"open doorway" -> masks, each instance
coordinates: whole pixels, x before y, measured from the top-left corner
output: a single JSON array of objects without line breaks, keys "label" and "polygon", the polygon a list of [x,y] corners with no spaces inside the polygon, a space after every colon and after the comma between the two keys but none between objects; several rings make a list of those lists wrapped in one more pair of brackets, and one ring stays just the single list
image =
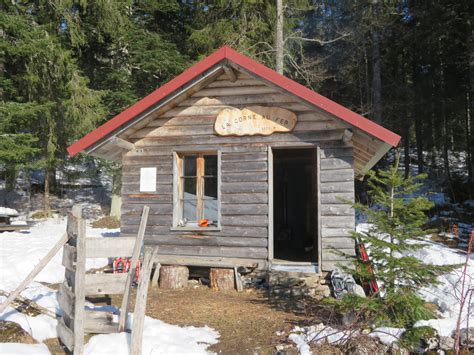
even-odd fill
[{"label": "open doorway", "polygon": [[273,149],[273,199],[274,243],[273,247],[274,259],[291,262],[317,262],[318,249],[317,236],[317,212],[316,149],[306,149]]}]

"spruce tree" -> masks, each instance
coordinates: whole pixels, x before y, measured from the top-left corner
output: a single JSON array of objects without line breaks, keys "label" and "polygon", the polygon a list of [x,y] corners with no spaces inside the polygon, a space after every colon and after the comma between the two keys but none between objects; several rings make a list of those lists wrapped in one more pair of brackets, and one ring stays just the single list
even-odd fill
[{"label": "spruce tree", "polygon": [[363,231],[354,232],[352,236],[357,244],[363,243],[368,251],[372,272],[368,271],[367,263],[358,258],[353,258],[353,265],[343,267],[344,270],[362,281],[375,277],[380,287],[380,292],[367,298],[362,298],[352,295],[344,298],[340,305],[343,310],[360,310],[368,320],[403,327],[411,327],[418,319],[426,319],[434,317],[417,293],[420,289],[437,283],[437,276],[451,270],[453,266],[440,266],[428,264],[413,256],[413,252],[424,247],[423,239],[430,232],[424,228],[428,219],[426,212],[432,207],[432,203],[418,192],[426,175],[409,176],[405,179],[403,173],[399,169],[399,155],[397,154],[394,164],[387,171],[370,172],[368,180],[369,194],[372,206],[358,204],[354,206],[366,215],[369,228]]}]

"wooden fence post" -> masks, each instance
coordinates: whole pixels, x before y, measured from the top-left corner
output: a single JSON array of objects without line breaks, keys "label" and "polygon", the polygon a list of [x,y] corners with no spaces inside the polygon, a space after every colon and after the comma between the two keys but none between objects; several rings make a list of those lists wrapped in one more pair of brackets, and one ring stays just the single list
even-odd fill
[{"label": "wooden fence post", "polygon": [[137,294],[134,312],[132,331],[131,350],[131,355],[142,355],[142,342],[146,307],[148,288],[152,269],[158,249],[157,247],[145,247],[145,251]]},{"label": "wooden fence post", "polygon": [[77,240],[76,245],[77,253],[74,291],[75,295],[74,316],[74,347],[73,349],[74,355],[80,355],[83,353],[84,341],[84,328],[85,284],[86,239],[86,222],[82,217],[82,208],[80,205],[77,209],[73,209],[73,213],[77,219],[78,228],[77,233]]},{"label": "wooden fence post", "polygon": [[131,290],[131,284],[135,277],[136,273],[136,269],[142,247],[148,217],[149,211],[149,207],[144,205],[141,220],[137,237],[134,247],[133,251],[131,265],[127,277],[125,287],[124,295],[122,301],[120,313],[119,323],[118,330],[120,332],[124,331],[126,324],[130,294]]}]

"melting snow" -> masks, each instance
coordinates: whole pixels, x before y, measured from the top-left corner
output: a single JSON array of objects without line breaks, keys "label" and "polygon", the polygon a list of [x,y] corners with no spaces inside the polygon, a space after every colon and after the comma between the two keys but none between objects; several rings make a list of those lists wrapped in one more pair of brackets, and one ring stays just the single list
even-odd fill
[{"label": "melting snow", "polygon": [[[10,292],[16,288],[19,284],[62,236],[66,229],[66,222],[64,218],[55,217],[37,223],[28,231],[5,232],[0,234],[0,290]],[[218,342],[219,333],[208,327],[181,327],[167,324],[157,319],[146,317],[143,338],[143,349],[145,353],[205,353],[208,346]],[[64,279],[64,268],[61,264],[62,254],[62,249],[38,275],[32,283],[23,291],[21,295],[56,313],[61,312],[57,300],[57,292],[41,283],[61,283]],[[7,320],[17,323],[35,339],[40,342],[57,336],[56,328],[57,320],[46,315],[30,316],[19,312],[9,306],[0,316],[0,320]],[[128,354],[128,346],[130,339],[130,333],[113,334],[93,336],[85,347],[85,354],[122,354]],[[30,344],[4,343],[0,346],[0,354],[50,354],[48,348],[43,344]],[[88,226],[86,232],[87,237],[114,236],[119,235],[119,230],[101,229],[93,229]],[[102,268],[108,264],[108,259],[104,258],[87,259],[86,269]],[[4,301],[7,297],[1,296],[0,303]]]}]

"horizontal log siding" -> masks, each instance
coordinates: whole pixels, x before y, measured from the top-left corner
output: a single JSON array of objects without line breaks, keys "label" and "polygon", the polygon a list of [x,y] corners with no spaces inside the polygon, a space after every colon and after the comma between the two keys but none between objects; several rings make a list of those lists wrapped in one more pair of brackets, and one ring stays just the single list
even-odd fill
[{"label": "horizontal log siding", "polygon": [[322,267],[323,271],[328,271],[333,269],[339,263],[343,263],[347,262],[346,258],[334,252],[336,251],[351,255],[355,255],[354,242],[350,237],[350,233],[354,230],[355,224],[355,216],[354,209],[350,206],[354,201],[354,162],[351,148],[336,148],[334,149],[321,149],[320,194],[322,249]]},{"label": "horizontal log siding", "polygon": [[[146,243],[160,245],[159,253],[165,255],[232,258],[232,260],[254,260],[264,267],[268,254],[268,169],[267,154],[268,146],[318,145],[322,147],[321,176],[322,183],[327,183],[325,190],[331,190],[330,182],[336,176],[342,184],[350,183],[353,176],[351,162],[345,161],[352,155],[352,148],[344,144],[341,139],[344,127],[330,118],[268,88],[247,76],[239,75],[239,80],[233,83],[223,77],[216,81],[138,131],[132,136],[137,148],[123,156],[122,197],[122,235],[134,236],[138,229],[141,210],[144,203],[150,206],[149,220],[145,239]],[[221,151],[221,231],[171,231],[173,207],[173,151],[191,152],[196,150]],[[270,136],[220,137],[214,134],[213,125],[217,114],[224,106],[243,107],[249,104],[272,105],[290,109],[298,115],[298,123],[291,134],[274,134]],[[139,177],[140,167],[157,167],[156,192],[143,194],[139,190]],[[345,226],[350,215],[346,208],[322,204],[322,213],[334,213],[334,217],[341,217]],[[347,246],[344,239],[339,238],[330,243],[322,242],[325,248],[334,245]],[[345,186],[345,192],[339,195],[348,197],[354,187]],[[342,174],[325,173],[329,169]],[[326,228],[332,227],[336,221],[328,220],[332,224]],[[345,160],[338,164],[340,156]]]}]

